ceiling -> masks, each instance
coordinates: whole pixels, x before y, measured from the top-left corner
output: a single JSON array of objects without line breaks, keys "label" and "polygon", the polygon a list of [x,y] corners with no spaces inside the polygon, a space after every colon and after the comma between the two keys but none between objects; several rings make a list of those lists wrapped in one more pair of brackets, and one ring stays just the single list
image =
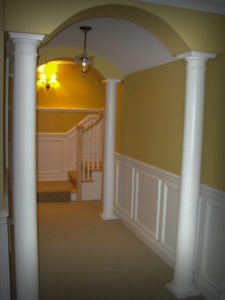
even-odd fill
[{"label": "ceiling", "polygon": [[[78,28],[81,26],[91,26],[92,30],[87,35],[87,52],[90,50],[110,61],[119,71],[125,75],[136,72],[166,63],[175,60],[175,59],[164,46],[153,34],[142,27],[134,23],[125,20],[113,18],[94,18],[82,21],[81,21],[72,25],[65,29],[52,39],[48,44],[42,47],[63,46],[71,46],[83,48],[84,33]],[[206,11],[221,14],[225,14],[225,0],[136,0],[140,1],[180,7],[195,10]]]},{"label": "ceiling", "polygon": [[79,28],[81,26],[91,26],[92,30],[87,35],[87,52],[91,50],[107,59],[125,75],[146,69],[169,62],[175,59],[158,39],[153,34],[137,24],[124,20],[116,18],[102,18],[93,18],[83,21],[74,24],[65,29],[56,36],[44,47],[61,46],[71,46],[83,48],[84,34]]}]

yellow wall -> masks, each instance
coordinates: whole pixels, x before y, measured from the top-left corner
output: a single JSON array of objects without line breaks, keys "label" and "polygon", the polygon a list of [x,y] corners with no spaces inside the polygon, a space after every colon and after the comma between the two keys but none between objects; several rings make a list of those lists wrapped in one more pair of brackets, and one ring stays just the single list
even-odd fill
[{"label": "yellow wall", "polygon": [[124,82],[119,82],[121,83],[118,83],[117,87],[116,112],[116,130],[115,151],[118,152],[119,152],[120,146],[121,126],[122,119],[121,121],[121,119],[122,107],[124,99]]},{"label": "yellow wall", "polygon": [[83,119],[88,115],[92,114],[91,113],[71,112],[37,112],[37,132],[40,133],[63,133],[67,132]]},{"label": "yellow wall", "polygon": [[4,142],[3,144],[4,138],[3,131],[4,129],[3,120],[3,102],[4,96],[3,92],[4,88],[4,1],[1,0],[0,3],[0,210],[4,210],[4,176],[3,178],[4,170],[4,162],[3,164],[4,158],[4,147],[3,149]]},{"label": "yellow wall", "polygon": [[219,56],[214,60],[209,60],[207,64],[206,83],[205,116],[203,141],[202,174],[202,183],[225,191],[225,161],[224,157],[225,153],[225,136],[224,132],[225,128],[225,54]]},{"label": "yellow wall", "polygon": [[124,98],[122,102],[121,123],[121,131],[119,152],[144,162],[172,172],[178,174],[180,173],[183,125],[185,77],[185,64],[182,60],[171,63],[127,76],[124,83]]},{"label": "yellow wall", "polygon": [[[184,112],[185,70],[185,61],[177,61],[168,64],[127,76],[124,83],[125,87],[124,98],[122,102],[120,140],[119,152],[144,162],[160,168],[180,175],[181,171],[182,144]],[[224,130],[225,126],[225,86],[224,82],[225,74],[225,55],[221,55],[214,60],[209,61],[207,66],[206,89],[206,95],[203,148],[202,179],[202,183],[219,189],[225,191],[225,162],[224,158],[225,148]]]},{"label": "yellow wall", "polygon": [[57,65],[58,70],[57,73],[57,77],[59,84],[59,88],[51,88],[48,90],[43,87],[37,87],[37,107],[65,108],[102,108],[104,105],[104,99],[105,93],[104,84],[102,83],[103,77],[93,68],[90,69],[86,76],[83,76],[81,72],[74,63],[61,63]]},{"label": "yellow wall", "polygon": [[[57,79],[60,87],[55,88],[51,88],[48,90],[44,87],[37,87],[37,108],[68,108],[75,109],[73,108],[83,109],[81,108],[90,109],[102,109],[104,105],[105,95],[105,88],[104,83],[102,83],[103,78],[93,67],[89,70],[86,76],[83,76],[75,64],[62,62],[56,64],[57,68]],[[90,113],[74,112],[62,112],[64,111],[54,112],[38,110],[37,113],[37,132],[46,133],[54,133],[67,132]]]}]

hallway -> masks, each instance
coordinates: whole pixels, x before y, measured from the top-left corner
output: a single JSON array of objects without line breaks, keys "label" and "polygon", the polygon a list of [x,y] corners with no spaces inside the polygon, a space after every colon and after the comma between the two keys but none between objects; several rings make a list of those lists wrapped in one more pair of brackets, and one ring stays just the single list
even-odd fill
[{"label": "hallway", "polygon": [[[39,242],[40,284],[40,300],[52,299],[57,300],[82,300],[123,300],[137,299],[172,300],[176,298],[166,289],[165,284],[172,280],[172,269],[167,265],[128,230],[119,220],[109,221],[103,221],[100,216],[101,210],[101,201],[90,201],[92,202],[74,203],[38,203]],[[202,296],[189,298],[195,300],[204,300]]]}]

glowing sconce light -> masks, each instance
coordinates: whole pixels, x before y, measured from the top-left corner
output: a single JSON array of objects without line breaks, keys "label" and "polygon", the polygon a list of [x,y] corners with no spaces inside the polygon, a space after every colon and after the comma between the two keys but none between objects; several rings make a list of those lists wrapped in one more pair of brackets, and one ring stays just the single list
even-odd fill
[{"label": "glowing sconce light", "polygon": [[38,76],[39,78],[37,82],[37,85],[41,87],[45,87],[48,91],[51,87],[55,88],[59,87],[59,83],[57,80],[57,74],[56,76],[57,70],[57,65],[55,62],[52,62],[45,64],[38,67]]}]

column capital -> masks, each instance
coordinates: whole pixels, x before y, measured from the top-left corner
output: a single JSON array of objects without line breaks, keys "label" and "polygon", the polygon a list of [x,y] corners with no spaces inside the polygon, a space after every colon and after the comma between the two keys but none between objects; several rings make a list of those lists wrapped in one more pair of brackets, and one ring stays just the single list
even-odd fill
[{"label": "column capital", "polygon": [[206,60],[211,58],[211,59],[216,57],[216,55],[218,54],[209,52],[195,51],[190,51],[188,52],[183,53],[176,55],[177,60],[178,59],[183,59],[187,60],[192,59],[201,59]]},{"label": "column capital", "polygon": [[116,84],[122,81],[123,80],[119,79],[108,78],[106,79],[101,82],[106,83]]},{"label": "column capital", "polygon": [[14,44],[14,55],[21,55],[25,54],[25,53],[33,56],[37,56],[37,48],[40,43],[44,38],[44,35],[36,34],[25,33],[15,32],[9,32],[9,35],[13,44]]},{"label": "column capital", "polygon": [[22,33],[20,32],[9,32],[9,35],[12,41],[15,42],[19,40],[27,40],[40,42],[44,39],[45,35],[41,34]]}]

